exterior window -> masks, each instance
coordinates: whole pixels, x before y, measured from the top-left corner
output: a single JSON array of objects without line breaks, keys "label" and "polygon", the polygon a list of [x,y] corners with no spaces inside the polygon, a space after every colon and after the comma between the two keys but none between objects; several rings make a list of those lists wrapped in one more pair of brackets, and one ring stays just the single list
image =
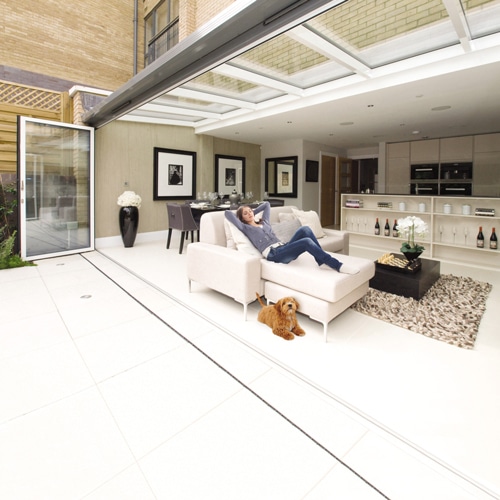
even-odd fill
[{"label": "exterior window", "polygon": [[164,0],[155,8],[145,20],[145,44],[146,48],[145,61],[145,65],[149,64],[166,52],[179,42],[179,37],[178,29],[179,23],[179,0]]}]

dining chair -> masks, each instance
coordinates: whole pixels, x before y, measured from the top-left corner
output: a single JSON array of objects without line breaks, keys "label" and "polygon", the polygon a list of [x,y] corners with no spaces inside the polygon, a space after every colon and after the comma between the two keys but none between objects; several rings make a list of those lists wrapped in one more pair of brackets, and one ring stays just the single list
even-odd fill
[{"label": "dining chair", "polygon": [[179,252],[181,255],[183,251],[184,241],[186,236],[191,232],[191,242],[194,242],[194,231],[197,231],[197,241],[199,241],[199,226],[194,219],[189,205],[186,204],[166,203],[168,218],[168,232],[166,248],[169,249],[173,229],[181,230],[181,236]]}]

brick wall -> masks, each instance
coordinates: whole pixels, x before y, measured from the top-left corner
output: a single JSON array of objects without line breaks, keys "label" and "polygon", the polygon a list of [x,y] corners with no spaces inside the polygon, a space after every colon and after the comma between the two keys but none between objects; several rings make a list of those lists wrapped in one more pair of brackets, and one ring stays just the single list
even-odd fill
[{"label": "brick wall", "polygon": [[[133,58],[134,0],[109,0],[105,2],[98,0],[73,1],[49,0],[24,0],[20,2],[3,2],[4,31],[0,47],[0,60],[5,66],[69,81],[113,91],[133,77]],[[142,61],[143,47],[143,15],[139,11],[139,60]],[[142,9],[143,2],[139,1],[139,9]]]}]

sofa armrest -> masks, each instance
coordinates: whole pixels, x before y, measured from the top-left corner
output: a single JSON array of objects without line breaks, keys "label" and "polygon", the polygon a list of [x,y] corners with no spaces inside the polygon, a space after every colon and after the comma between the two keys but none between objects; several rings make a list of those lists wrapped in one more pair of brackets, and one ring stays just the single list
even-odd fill
[{"label": "sofa armrest", "polygon": [[349,233],[345,231],[323,228],[325,235],[324,237],[319,239],[320,244],[324,250],[345,255],[349,255]]},{"label": "sofa armrest", "polygon": [[190,243],[187,248],[187,275],[189,280],[197,282],[226,295],[243,304],[249,304],[256,299],[256,292],[263,296],[264,290],[264,283],[261,279],[261,258],[237,250],[202,242]]}]

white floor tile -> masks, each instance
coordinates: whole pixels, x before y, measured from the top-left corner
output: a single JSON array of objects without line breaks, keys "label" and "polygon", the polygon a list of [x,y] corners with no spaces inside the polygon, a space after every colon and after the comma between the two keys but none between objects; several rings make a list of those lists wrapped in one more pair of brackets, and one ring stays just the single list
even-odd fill
[{"label": "white floor tile", "polygon": [[94,381],[71,340],[45,348],[33,351],[3,360],[0,366],[0,399],[2,403],[0,407],[0,422],[4,422],[52,403],[94,385]]},{"label": "white floor tile", "polygon": [[185,345],[184,341],[154,316],[150,315],[78,338],[74,341],[88,368],[97,382],[102,381],[159,356],[167,352]]},{"label": "white floor tile", "polygon": [[302,434],[291,427],[278,415],[246,391],[242,391],[214,409],[184,431],[180,432],[164,445],[155,450],[139,462],[157,498],[193,499],[198,498],[223,500],[228,499],[281,499],[285,500],[301,499],[325,474],[335,463],[334,459]]},{"label": "white floor tile", "polygon": [[134,465],[111,479],[91,493],[82,498],[85,500],[157,500],[154,495],[143,474],[137,465]]},{"label": "white floor tile", "polygon": [[141,457],[155,448],[189,425],[236,392],[242,390],[241,386],[205,357],[188,345],[174,350],[105,381],[100,384],[100,388],[119,426],[136,457]]},{"label": "white floor tile", "polygon": [[100,396],[96,389],[90,389],[26,415],[0,426],[0,468],[2,476],[0,483],[0,497],[6,499],[20,499],[25,500],[81,498],[134,463],[131,454]]}]

